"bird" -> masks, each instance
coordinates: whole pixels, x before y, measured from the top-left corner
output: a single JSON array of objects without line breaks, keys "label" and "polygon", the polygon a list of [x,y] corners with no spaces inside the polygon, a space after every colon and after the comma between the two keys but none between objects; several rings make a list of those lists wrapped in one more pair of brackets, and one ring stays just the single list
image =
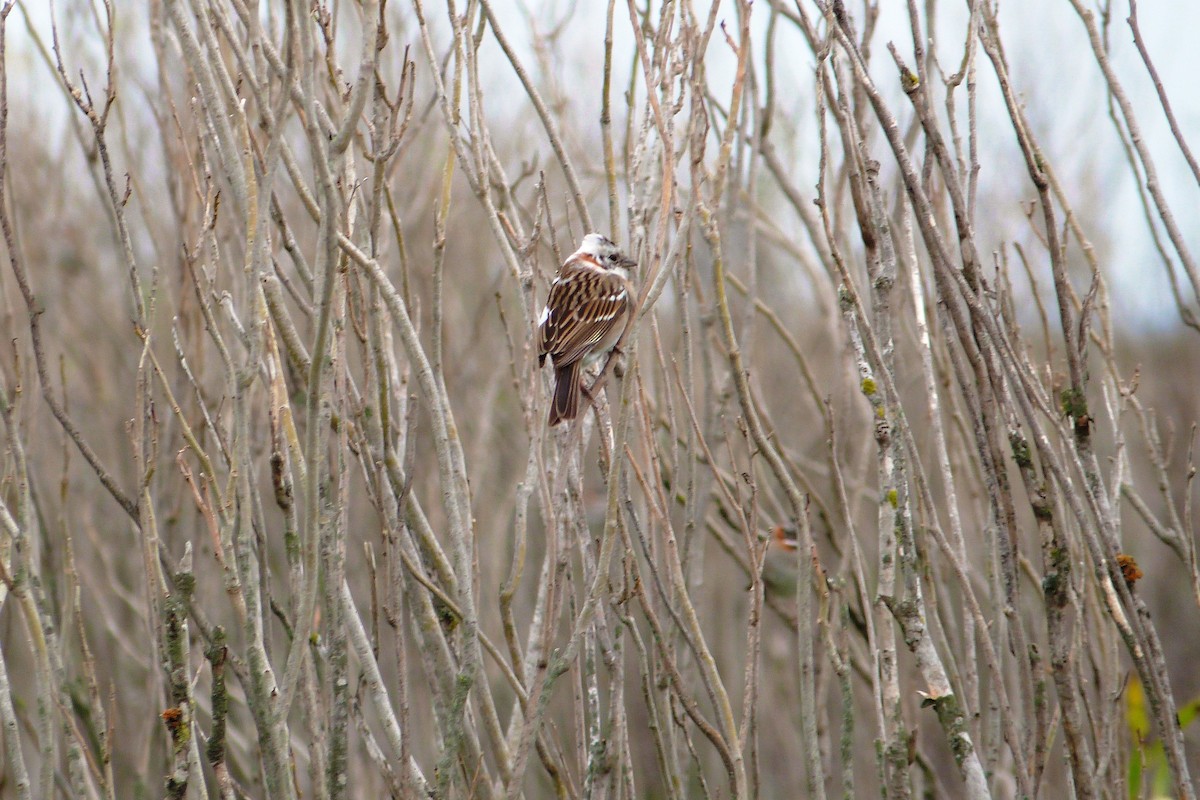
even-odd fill
[{"label": "bird", "polygon": [[605,354],[616,346],[630,321],[636,303],[629,279],[629,270],[636,267],[636,262],[627,256],[608,238],[598,233],[587,233],[576,251],[564,261],[551,285],[546,304],[538,320],[537,339],[539,366],[544,366],[547,355],[551,358],[555,372],[555,386],[548,419],[548,426],[572,420],[578,415],[581,390],[581,373],[585,363]]},{"label": "bird", "polygon": [[796,594],[798,582],[798,567],[795,552],[798,547],[795,528],[790,525],[776,525],[767,533],[768,545],[764,556],[762,579],[768,592],[783,597],[790,597]]}]

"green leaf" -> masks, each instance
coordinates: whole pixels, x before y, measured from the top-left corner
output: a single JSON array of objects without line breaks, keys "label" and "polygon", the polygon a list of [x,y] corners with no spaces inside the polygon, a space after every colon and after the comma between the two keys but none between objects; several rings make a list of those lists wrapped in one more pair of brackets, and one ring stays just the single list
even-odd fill
[{"label": "green leaf", "polygon": [[1200,698],[1196,698],[1181,708],[1179,710],[1177,715],[1181,729],[1185,729],[1200,716]]},{"label": "green leaf", "polygon": [[[1125,691],[1125,707],[1126,721],[1135,750],[1131,755],[1128,770],[1128,789],[1131,800],[1141,797],[1143,779],[1147,773],[1150,777],[1150,797],[1157,799],[1172,797],[1173,788],[1170,771],[1162,741],[1158,739],[1151,741],[1152,725],[1143,687],[1136,676],[1131,676]],[[1178,709],[1177,718],[1181,729],[1185,729],[1200,716],[1200,698],[1196,698]]]},{"label": "green leaf", "polygon": [[1130,756],[1127,779],[1128,795],[1131,800],[1137,800],[1141,795],[1141,791],[1143,771],[1143,753],[1141,747],[1136,747]]},{"label": "green leaf", "polygon": [[1151,724],[1146,704],[1144,690],[1140,681],[1136,676],[1131,676],[1125,690],[1125,703],[1126,719],[1133,742],[1140,744],[1145,743],[1149,738],[1151,731]]}]

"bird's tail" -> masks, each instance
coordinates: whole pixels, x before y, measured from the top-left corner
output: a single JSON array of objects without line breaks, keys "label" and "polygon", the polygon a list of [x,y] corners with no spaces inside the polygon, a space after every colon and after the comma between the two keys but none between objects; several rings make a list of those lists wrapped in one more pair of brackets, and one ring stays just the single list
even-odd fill
[{"label": "bird's tail", "polygon": [[581,390],[580,377],[581,360],[570,364],[556,368],[555,376],[556,380],[553,399],[549,415],[548,426],[554,426],[560,422],[573,420],[578,414]]}]

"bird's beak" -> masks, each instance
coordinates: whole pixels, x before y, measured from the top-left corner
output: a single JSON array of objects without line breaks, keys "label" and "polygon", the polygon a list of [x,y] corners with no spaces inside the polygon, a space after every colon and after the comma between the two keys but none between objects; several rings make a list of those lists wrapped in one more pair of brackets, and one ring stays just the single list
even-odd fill
[{"label": "bird's beak", "polygon": [[627,256],[622,255],[620,261],[620,266],[627,269],[631,269],[637,267],[637,262],[633,259]]}]

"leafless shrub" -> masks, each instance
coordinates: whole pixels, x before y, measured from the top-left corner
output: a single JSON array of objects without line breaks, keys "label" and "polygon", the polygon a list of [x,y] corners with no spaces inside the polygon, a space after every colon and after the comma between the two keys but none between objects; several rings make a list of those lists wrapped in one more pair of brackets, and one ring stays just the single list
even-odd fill
[{"label": "leafless shrub", "polygon": [[[1137,115],[1161,111],[1198,184],[1200,173],[1130,3],[1128,24],[1159,105],[1132,104],[1110,53],[1118,24],[1071,0],[1146,214],[1117,221],[1062,174],[1021,98],[1042,91],[1012,77],[996,4],[970,2],[956,30],[909,2],[910,41],[889,43],[877,29],[879,5],[774,2],[521,9],[487,0],[452,3],[166,0],[138,10],[71,2],[48,19],[12,0],[0,11],[0,226],[5,244],[0,395],[5,460],[0,467],[0,601],[8,606],[0,664],[4,796],[27,797],[626,797],[1195,796],[1179,709],[1196,692],[1194,604],[1200,601],[1192,508],[1195,334],[1200,283],[1183,217],[1165,194]],[[539,372],[531,333],[555,268],[587,230],[608,232],[639,260],[640,314],[591,387],[592,409],[574,425],[546,429],[547,377]],[[1178,315],[1156,345],[1121,325],[1108,255],[1092,238],[1139,237],[1155,248]],[[1021,201],[986,190],[987,174],[1007,175]],[[979,125],[981,105],[1007,120],[998,132]],[[29,61],[16,69],[11,44],[18,33]]]}]

